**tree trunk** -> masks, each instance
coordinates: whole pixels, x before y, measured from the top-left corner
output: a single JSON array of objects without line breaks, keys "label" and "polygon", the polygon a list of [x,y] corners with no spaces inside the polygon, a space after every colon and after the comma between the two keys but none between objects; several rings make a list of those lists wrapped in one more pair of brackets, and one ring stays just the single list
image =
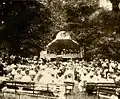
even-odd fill
[{"label": "tree trunk", "polygon": [[86,46],[84,46],[84,57],[83,55],[84,60],[87,60],[86,48]]},{"label": "tree trunk", "polygon": [[3,63],[5,63],[6,59],[6,54],[4,54],[3,59]]},{"label": "tree trunk", "polygon": [[36,48],[37,52],[37,61],[40,57],[40,51],[41,49],[40,48]]},{"label": "tree trunk", "polygon": [[10,50],[8,53],[8,59],[7,64],[10,65],[11,61],[10,57],[12,54]]},{"label": "tree trunk", "polygon": [[114,0],[113,2],[112,0],[112,9],[114,12],[118,12],[119,11],[119,7],[118,4],[119,6],[119,1],[118,0]]}]

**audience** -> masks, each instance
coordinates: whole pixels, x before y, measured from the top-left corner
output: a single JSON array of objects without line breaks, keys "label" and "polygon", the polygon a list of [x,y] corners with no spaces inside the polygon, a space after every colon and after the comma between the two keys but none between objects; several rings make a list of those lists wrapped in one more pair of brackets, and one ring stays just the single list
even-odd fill
[{"label": "audience", "polygon": [[[56,64],[56,63],[51,61],[45,60],[47,61],[41,61],[42,59],[39,61],[41,62],[36,62],[36,60],[32,60],[28,58],[27,57],[27,62],[24,63],[24,62],[14,65],[12,63],[12,66],[8,66],[4,64],[3,69],[7,71],[7,76],[6,74],[2,74],[5,76],[10,78],[10,80],[21,81],[29,82],[33,81],[37,84],[35,85],[40,85],[40,83],[47,83],[64,84],[65,81],[74,82],[74,83],[78,82],[79,84],[79,90],[81,91],[85,91],[84,86],[86,82],[116,82],[120,81],[120,63],[116,61],[105,59],[106,60],[100,59],[98,59],[91,61],[88,62],[83,60],[81,61],[77,60],[77,59],[72,61],[70,60],[66,62],[60,62]],[[24,60],[25,62],[25,59]]]}]

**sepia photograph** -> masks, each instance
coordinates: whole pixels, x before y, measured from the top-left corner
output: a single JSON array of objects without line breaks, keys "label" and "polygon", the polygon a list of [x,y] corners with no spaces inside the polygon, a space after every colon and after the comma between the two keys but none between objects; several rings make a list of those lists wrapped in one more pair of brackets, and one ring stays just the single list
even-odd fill
[{"label": "sepia photograph", "polygon": [[0,0],[0,99],[120,99],[120,0]]}]

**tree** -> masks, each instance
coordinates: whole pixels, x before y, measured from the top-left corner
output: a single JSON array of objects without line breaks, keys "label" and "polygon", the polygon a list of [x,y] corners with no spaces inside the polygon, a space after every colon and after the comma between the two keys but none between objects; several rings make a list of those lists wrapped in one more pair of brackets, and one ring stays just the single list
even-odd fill
[{"label": "tree", "polygon": [[112,7],[113,11],[118,12],[120,10],[119,7],[120,0],[110,0],[111,4],[112,2]]},{"label": "tree", "polygon": [[51,24],[50,18],[49,20],[50,15],[50,11],[42,4],[34,0],[32,1],[24,1],[26,0],[20,1],[13,1],[15,0],[5,1],[4,0],[0,2],[1,8],[1,12],[0,17],[1,21],[0,28],[0,40],[2,45],[3,41],[7,42],[8,45],[6,46],[8,50],[8,57],[9,59],[11,55],[19,56],[24,55],[28,56],[33,54],[34,55],[39,55],[41,48],[40,46],[44,39],[41,39],[45,37],[41,36],[43,33],[47,33],[50,31],[50,27],[53,26],[49,24]]}]

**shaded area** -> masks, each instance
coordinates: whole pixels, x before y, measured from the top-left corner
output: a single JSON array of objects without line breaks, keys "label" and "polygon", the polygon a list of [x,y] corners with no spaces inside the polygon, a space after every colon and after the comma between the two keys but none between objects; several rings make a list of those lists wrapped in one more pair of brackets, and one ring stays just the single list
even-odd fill
[{"label": "shaded area", "polygon": [[58,39],[59,40],[55,40],[54,43],[53,41],[49,47],[49,49],[53,49],[51,50],[58,49],[60,50],[65,49],[78,49],[79,48],[78,44],[76,44],[73,40],[67,39],[62,40]]}]

